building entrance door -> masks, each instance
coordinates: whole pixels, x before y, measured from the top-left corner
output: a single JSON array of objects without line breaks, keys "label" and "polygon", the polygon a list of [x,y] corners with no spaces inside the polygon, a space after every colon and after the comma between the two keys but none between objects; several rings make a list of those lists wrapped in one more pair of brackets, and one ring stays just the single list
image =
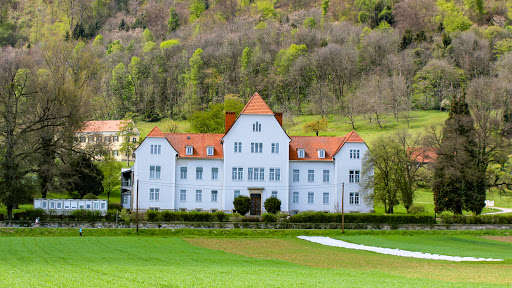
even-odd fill
[{"label": "building entrance door", "polygon": [[250,193],[251,204],[250,211],[250,215],[261,215],[261,194]]}]

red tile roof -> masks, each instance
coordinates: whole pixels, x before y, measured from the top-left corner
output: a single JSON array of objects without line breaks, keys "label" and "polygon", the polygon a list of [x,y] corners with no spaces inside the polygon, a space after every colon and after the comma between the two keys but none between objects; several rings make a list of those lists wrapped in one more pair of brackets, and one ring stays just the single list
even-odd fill
[{"label": "red tile roof", "polygon": [[164,133],[156,126],[155,126],[147,136],[148,137],[165,137]]},{"label": "red tile roof", "polygon": [[125,126],[127,122],[132,122],[132,120],[106,120],[102,121],[89,121],[85,123],[83,127],[79,132],[118,132],[122,130],[123,126]]},{"label": "red tile roof", "polygon": [[273,112],[259,94],[256,92],[251,98],[244,108],[243,109],[240,114],[269,114],[273,115],[274,113]]},{"label": "red tile roof", "polygon": [[[344,140],[344,137],[328,137],[306,136],[290,136],[291,140],[289,147],[289,160],[309,160],[330,161],[334,160],[332,158],[335,154],[338,148]],[[317,149],[325,149],[325,158],[318,158]],[[305,149],[305,158],[299,158],[298,156],[297,149]]]},{"label": "red tile roof", "polygon": [[[174,149],[179,153],[179,157],[200,158],[223,158],[223,154],[222,145],[220,141],[224,134],[206,134],[184,133],[166,133],[165,136]],[[208,156],[206,150],[208,146],[214,146],[214,156]],[[186,155],[186,146],[193,146],[193,155]]]},{"label": "red tile roof", "polygon": [[428,147],[408,147],[408,151],[410,156],[410,159],[417,163],[428,163],[435,162],[438,156],[434,148]]}]

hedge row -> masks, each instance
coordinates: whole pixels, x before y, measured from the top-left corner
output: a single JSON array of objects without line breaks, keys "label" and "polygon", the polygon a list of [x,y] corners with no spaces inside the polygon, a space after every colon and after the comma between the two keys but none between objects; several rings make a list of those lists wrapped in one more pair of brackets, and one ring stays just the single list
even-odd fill
[{"label": "hedge row", "polygon": [[[387,224],[436,224],[435,216],[425,215],[389,215],[367,214],[350,213],[352,214],[344,214],[344,223],[364,223]],[[342,215],[339,213],[308,212],[307,212],[303,212],[289,217],[289,222],[294,223],[342,223]]]},{"label": "hedge row", "polygon": [[229,215],[221,211],[213,212],[215,213],[203,212],[198,212],[192,211],[193,212],[188,212],[156,211],[152,211],[150,210],[146,212],[146,218],[148,221],[165,222],[183,221],[188,222],[226,222],[230,219]]},{"label": "hedge row", "polygon": [[472,216],[454,215],[441,215],[443,224],[512,224],[512,216],[487,215]]}]

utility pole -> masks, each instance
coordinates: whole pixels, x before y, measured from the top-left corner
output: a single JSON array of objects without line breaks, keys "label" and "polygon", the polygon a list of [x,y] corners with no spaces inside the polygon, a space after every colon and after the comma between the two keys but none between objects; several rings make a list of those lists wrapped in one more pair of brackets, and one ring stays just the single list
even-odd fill
[{"label": "utility pole", "polygon": [[136,211],[136,229],[137,235],[139,232],[139,181],[137,178],[137,188],[136,193],[137,201],[136,199],[137,204]]},{"label": "utility pole", "polygon": [[342,234],[344,234],[344,182],[342,182]]}]

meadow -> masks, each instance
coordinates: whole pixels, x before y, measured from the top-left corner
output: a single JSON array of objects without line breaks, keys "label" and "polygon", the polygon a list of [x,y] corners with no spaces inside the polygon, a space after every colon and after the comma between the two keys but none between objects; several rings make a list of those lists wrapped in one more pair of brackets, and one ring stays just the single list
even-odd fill
[{"label": "meadow", "polygon": [[[76,229],[0,229],[0,284],[5,287],[71,287],[228,287],[419,287],[505,287],[512,282],[512,245],[508,231],[429,231],[355,231],[342,235],[339,230],[280,231],[262,230],[258,231],[234,230],[230,231],[214,230],[143,230],[139,236],[134,235],[134,231],[126,229],[84,229],[84,237],[79,237]],[[498,256],[507,260],[497,263],[462,263],[406,258],[325,246],[297,239],[301,233],[312,235],[328,235],[348,241],[376,244],[387,244],[396,248],[406,247],[405,242],[416,242],[414,249],[424,248],[439,253],[449,251],[465,241],[472,244],[466,248],[460,247],[456,252],[485,257]],[[482,234],[486,237],[499,237],[494,240],[481,238]],[[428,241],[434,241],[436,245],[428,245]]]}]

